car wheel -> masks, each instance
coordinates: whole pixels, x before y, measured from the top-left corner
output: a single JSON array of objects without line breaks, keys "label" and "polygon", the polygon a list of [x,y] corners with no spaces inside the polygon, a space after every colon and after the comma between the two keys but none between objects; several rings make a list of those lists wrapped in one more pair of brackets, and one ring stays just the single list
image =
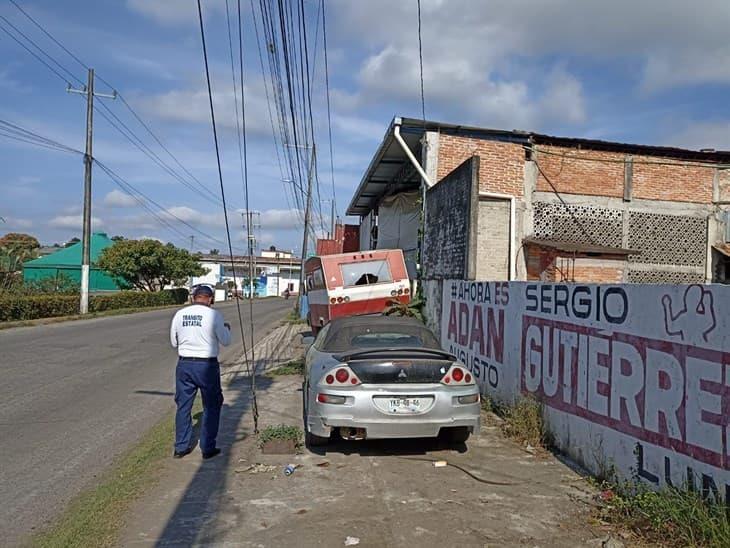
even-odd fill
[{"label": "car wheel", "polygon": [[442,435],[443,439],[449,443],[465,443],[469,438],[471,433],[468,427],[455,427],[442,430]]},{"label": "car wheel", "polygon": [[308,447],[321,447],[327,445],[329,441],[329,438],[317,436],[309,432],[305,426],[305,445]]}]

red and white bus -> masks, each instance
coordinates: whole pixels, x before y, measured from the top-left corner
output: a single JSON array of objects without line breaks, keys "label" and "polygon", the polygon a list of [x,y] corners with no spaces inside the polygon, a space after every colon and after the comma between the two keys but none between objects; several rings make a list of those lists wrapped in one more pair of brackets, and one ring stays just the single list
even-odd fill
[{"label": "red and white bus", "polygon": [[309,321],[314,333],[335,317],[383,313],[389,301],[397,300],[403,303],[410,303],[410,285],[403,254],[400,249],[390,250],[382,249],[312,257],[305,262],[306,285],[309,308]]}]

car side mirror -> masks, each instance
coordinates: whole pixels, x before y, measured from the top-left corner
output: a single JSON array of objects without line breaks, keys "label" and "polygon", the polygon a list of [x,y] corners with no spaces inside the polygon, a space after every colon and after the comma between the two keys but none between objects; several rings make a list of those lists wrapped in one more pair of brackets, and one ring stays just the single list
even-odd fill
[{"label": "car side mirror", "polygon": [[302,336],[302,343],[305,347],[309,347],[313,344],[315,340],[314,336],[308,335],[310,336]]}]

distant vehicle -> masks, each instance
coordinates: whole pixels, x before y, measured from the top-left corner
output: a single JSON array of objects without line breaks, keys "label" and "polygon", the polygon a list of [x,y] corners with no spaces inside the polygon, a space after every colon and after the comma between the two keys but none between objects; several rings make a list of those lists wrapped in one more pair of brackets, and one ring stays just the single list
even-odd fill
[{"label": "distant vehicle", "polygon": [[354,315],[381,314],[390,300],[397,300],[403,303],[410,303],[410,285],[402,250],[374,250],[312,257],[305,262],[306,290],[308,296],[309,312],[308,318],[314,334],[334,318]]},{"label": "distant vehicle", "polygon": [[303,388],[303,412],[306,443],[310,446],[325,445],[334,431],[349,440],[391,438],[442,437],[453,443],[463,443],[480,429],[480,399],[479,390],[471,373],[451,355],[441,349],[434,334],[416,319],[390,316],[360,316],[345,318],[336,318],[322,328],[306,355]]}]

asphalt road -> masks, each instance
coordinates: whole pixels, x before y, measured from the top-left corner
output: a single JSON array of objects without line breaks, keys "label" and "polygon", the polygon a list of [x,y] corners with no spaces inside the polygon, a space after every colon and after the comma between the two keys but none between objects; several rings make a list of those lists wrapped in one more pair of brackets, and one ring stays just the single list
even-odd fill
[{"label": "asphalt road", "polygon": [[[69,500],[83,488],[93,484],[94,478],[110,464],[113,459],[132,444],[167,411],[173,410],[175,351],[169,345],[169,324],[176,309],[165,309],[128,315],[4,330],[0,330],[0,537],[5,545],[17,543],[58,514]],[[266,299],[253,303],[256,338],[272,329],[291,307],[293,302],[280,299]],[[232,325],[233,342],[221,356],[222,361],[241,353],[240,332],[234,303],[225,303],[218,306]],[[242,308],[244,324],[248,330],[248,307],[246,303]]]}]

